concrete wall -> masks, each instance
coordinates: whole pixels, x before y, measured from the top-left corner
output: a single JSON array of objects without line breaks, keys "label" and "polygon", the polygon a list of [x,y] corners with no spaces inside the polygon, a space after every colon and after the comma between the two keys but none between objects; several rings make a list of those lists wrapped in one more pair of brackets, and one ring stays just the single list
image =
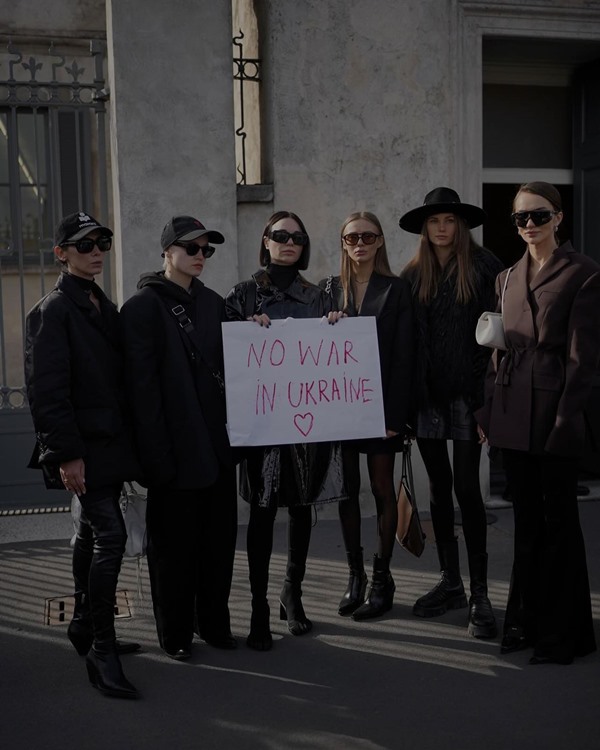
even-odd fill
[{"label": "concrete wall", "polygon": [[69,36],[79,37],[83,34],[100,35],[105,32],[105,9],[103,0],[0,0],[0,31],[16,36],[35,35],[54,36],[58,37]]},{"label": "concrete wall", "polygon": [[190,213],[211,228],[220,230],[228,240],[207,265],[203,280],[212,287],[225,292],[238,278],[235,250],[237,244],[233,91],[231,52],[231,8],[229,2],[207,3],[178,0],[166,4],[158,0],[108,0],[107,5],[107,34],[109,46],[109,63],[111,134],[115,228],[122,241],[117,274],[119,302],[133,293],[140,273],[161,267],[159,236],[164,225],[173,214]]},{"label": "concrete wall", "polygon": [[452,4],[431,0],[398,3],[387,0],[333,0],[329,2],[282,0],[276,3],[263,3],[263,34],[264,82],[276,209],[287,207],[298,212],[307,223],[315,251],[310,275],[316,278],[339,268],[339,227],[350,211],[373,210],[382,220],[393,267],[397,272],[413,253],[415,239],[398,229],[398,217],[407,209],[419,205],[431,185],[453,183],[452,159],[456,134],[452,128],[453,102],[451,51],[448,34]]}]

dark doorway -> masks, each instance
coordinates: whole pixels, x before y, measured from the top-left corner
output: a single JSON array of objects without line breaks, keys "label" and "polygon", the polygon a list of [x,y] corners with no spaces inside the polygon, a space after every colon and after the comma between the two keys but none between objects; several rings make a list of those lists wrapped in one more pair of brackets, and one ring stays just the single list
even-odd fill
[{"label": "dark doorway", "polygon": [[[510,220],[513,199],[519,186],[516,182],[509,184],[484,184],[483,189],[483,207],[489,216],[483,228],[483,244],[497,255],[506,266],[512,265],[518,261],[525,251],[524,244]],[[563,242],[573,237],[573,185],[556,185],[561,194],[563,205],[564,218],[561,225],[560,238]]]}]

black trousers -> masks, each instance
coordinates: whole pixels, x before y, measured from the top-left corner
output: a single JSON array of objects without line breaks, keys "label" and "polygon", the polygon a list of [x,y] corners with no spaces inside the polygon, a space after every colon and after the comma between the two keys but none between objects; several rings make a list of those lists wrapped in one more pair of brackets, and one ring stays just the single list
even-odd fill
[{"label": "black trousers", "polygon": [[114,616],[114,607],[116,590],[126,539],[126,531],[119,503],[121,485],[116,485],[87,491],[85,495],[79,496],[82,508],[82,512],[73,550],[73,575],[75,583],[75,617],[85,620],[91,619],[95,641],[109,642],[115,639]]},{"label": "black trousers", "polygon": [[510,627],[520,627],[535,647],[535,655],[568,661],[574,656],[582,656],[596,649],[592,618],[588,575],[584,542],[579,519],[577,500],[577,459],[551,455],[534,455],[523,451],[503,450],[504,464],[513,499],[515,527],[513,568],[505,619],[505,632]]},{"label": "black trousers", "polygon": [[228,604],[232,579],[237,530],[237,495],[235,469],[222,469],[221,475],[215,484],[199,490],[183,490],[166,487],[149,488],[147,514],[148,547],[147,554],[154,612],[159,643],[166,652],[173,653],[182,648],[190,649],[195,629],[203,638],[230,633],[230,620]]}]

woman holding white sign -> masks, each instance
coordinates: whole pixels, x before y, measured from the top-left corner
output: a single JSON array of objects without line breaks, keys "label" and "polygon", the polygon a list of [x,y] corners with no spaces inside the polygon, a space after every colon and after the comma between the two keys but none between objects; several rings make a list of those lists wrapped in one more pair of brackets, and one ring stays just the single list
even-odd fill
[{"label": "woman holding white sign", "polygon": [[[267,596],[270,560],[273,540],[273,525],[278,507],[287,507],[289,516],[288,539],[288,557],[285,582],[280,596],[280,617],[287,620],[289,631],[294,635],[304,635],[312,629],[312,624],[303,610],[301,584],[304,578],[312,525],[312,504],[337,501],[345,497],[340,444],[324,442],[247,448],[240,469],[240,494],[250,505],[250,516],[247,534],[247,550],[252,601],[251,629],[247,639],[248,647],[261,651],[271,649],[270,612]],[[300,271],[307,269],[310,255],[310,240],[303,223],[297,215],[281,210],[271,216],[261,236],[259,259],[262,269],[253,274],[252,278],[235,286],[226,298],[227,317],[233,321],[252,321],[269,327],[271,319],[300,318],[321,318],[331,310],[329,298],[319,288],[302,277]]]},{"label": "woman holding white sign", "polygon": [[[420,235],[417,252],[402,274],[411,283],[415,305],[415,322],[418,334],[416,414],[414,427],[420,452],[430,481],[430,507],[441,573],[440,581],[414,604],[413,613],[421,617],[440,616],[449,609],[468,607],[460,572],[458,542],[455,534],[453,488],[462,514],[462,524],[468,555],[471,591],[468,630],[474,637],[489,638],[496,636],[496,625],[487,587],[486,515],[480,488],[479,472],[481,447],[477,434],[474,412],[483,402],[484,376],[491,350],[475,343],[475,327],[481,312],[494,308],[494,281],[503,264],[490,252],[476,244],[469,230],[482,224],[486,216],[482,208],[461,202],[457,192],[442,186],[427,193],[423,205],[404,214],[399,223],[405,231]],[[452,439],[453,457],[451,466],[447,444]]]},{"label": "woman holding white sign", "polygon": [[[385,613],[392,607],[395,585],[389,568],[394,548],[398,515],[394,482],[395,455],[402,450],[405,435],[413,367],[413,325],[410,289],[407,283],[393,274],[389,264],[383,231],[378,218],[368,211],[350,214],[341,227],[341,274],[319,283],[330,294],[337,312],[330,313],[330,320],[335,320],[341,312],[350,316],[372,316],[376,318],[385,417],[386,437],[347,442],[344,446],[344,467],[350,497],[339,504],[339,512],[350,573],[349,582],[338,609],[340,615],[351,615],[356,620],[370,619]],[[367,454],[368,471],[377,511],[377,551],[374,557],[372,581],[368,591],[361,544],[361,534],[359,453]]]}]

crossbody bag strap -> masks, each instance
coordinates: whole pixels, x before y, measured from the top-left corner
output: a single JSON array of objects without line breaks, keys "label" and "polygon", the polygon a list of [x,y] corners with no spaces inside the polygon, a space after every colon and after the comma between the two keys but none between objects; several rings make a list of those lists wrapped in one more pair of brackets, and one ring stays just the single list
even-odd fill
[{"label": "crossbody bag strap", "polygon": [[501,313],[503,313],[504,305],[504,299],[510,273],[512,271],[512,267],[509,267],[505,280],[502,291],[501,300]]},{"label": "crossbody bag strap", "polygon": [[225,393],[225,384],[222,375],[206,361],[193,338],[195,328],[184,307],[180,304],[172,306],[165,299],[164,301],[166,306],[177,320],[180,327],[186,335],[190,345],[192,359],[196,360],[196,354],[201,363],[206,367],[217,382],[222,393]]}]

